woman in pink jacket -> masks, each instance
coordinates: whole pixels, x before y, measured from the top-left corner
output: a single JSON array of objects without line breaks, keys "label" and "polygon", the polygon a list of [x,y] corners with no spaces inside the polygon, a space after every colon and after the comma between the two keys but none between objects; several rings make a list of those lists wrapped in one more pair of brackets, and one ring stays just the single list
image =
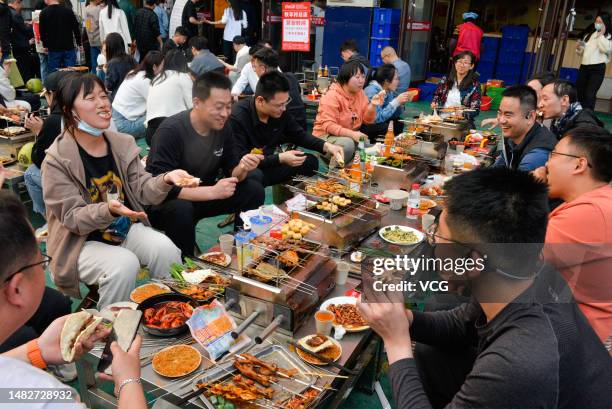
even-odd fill
[{"label": "woman in pink jacket", "polygon": [[374,122],[376,117],[376,107],[382,103],[384,95],[375,95],[370,102],[363,89],[365,84],[365,73],[362,65],[356,60],[343,64],[336,79],[336,83],[332,84],[328,91],[321,99],[313,128],[313,135],[324,139],[343,148],[345,163],[349,163],[354,156],[357,144],[361,137],[368,139],[367,135],[360,131],[362,124],[370,124]]}]

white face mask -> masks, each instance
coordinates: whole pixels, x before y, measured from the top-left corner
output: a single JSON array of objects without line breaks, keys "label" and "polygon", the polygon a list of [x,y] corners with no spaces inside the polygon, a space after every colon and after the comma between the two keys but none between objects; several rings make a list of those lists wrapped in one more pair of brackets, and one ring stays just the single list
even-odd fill
[{"label": "white face mask", "polygon": [[604,25],[601,23],[595,23],[594,26],[595,26],[595,30],[597,31],[601,31],[603,29]]},{"label": "white face mask", "polygon": [[93,126],[84,121],[77,116],[76,113],[73,113],[76,118],[78,123],[77,128],[82,131],[94,136],[100,136],[104,133],[104,129],[100,129]]}]

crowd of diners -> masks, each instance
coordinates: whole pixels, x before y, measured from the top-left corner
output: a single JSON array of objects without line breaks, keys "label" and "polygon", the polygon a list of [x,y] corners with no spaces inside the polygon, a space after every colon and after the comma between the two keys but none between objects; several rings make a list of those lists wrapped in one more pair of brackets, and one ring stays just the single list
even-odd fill
[{"label": "crowd of diners", "polygon": [[[102,28],[103,24],[123,26],[120,10],[113,0],[100,13],[100,32],[108,31],[100,50],[105,59],[98,73],[50,72],[44,80],[44,96],[51,112],[45,120],[29,115],[25,125],[38,135],[25,178],[34,209],[48,222],[46,254],[40,252],[24,206],[11,193],[0,191],[0,282],[0,309],[6,320],[0,332],[0,378],[5,387],[43,386],[60,387],[60,382],[30,365],[38,352],[37,367],[54,366],[59,377],[69,366],[58,354],[60,331],[71,304],[67,296],[81,298],[80,284],[99,287],[98,308],[129,299],[142,265],[147,267],[152,278],[167,278],[172,264],[197,254],[196,225],[204,218],[253,210],[264,204],[266,187],[291,182],[296,175],[314,175],[322,162],[340,156],[350,164],[361,139],[373,144],[394,120],[396,134],[405,104],[409,102],[410,68],[390,46],[380,52],[384,65],[372,68],[350,39],[341,46],[342,65],[334,82],[320,100],[312,133],[307,131],[302,93],[294,75],[279,68],[279,54],[264,42],[248,47],[239,34],[228,41],[236,54],[235,62],[220,61],[208,48],[207,39],[190,34],[190,27],[179,27],[167,41],[135,42],[141,58],[138,64],[130,53],[129,30]],[[536,243],[535,249],[519,254],[492,253],[484,270],[443,277],[471,290],[471,301],[446,311],[406,311],[403,298],[374,292],[358,303],[363,316],[385,342],[394,397],[397,407],[565,407],[604,408],[612,401],[612,364],[604,345],[612,335],[612,280],[608,274],[612,256],[612,137],[591,109],[581,107],[575,85],[546,73],[504,91],[496,118],[481,125],[499,126],[504,144],[493,166],[456,176],[446,184],[445,208],[427,237],[435,252],[456,244],[462,257],[478,258],[490,243]],[[454,56],[451,70],[435,91],[432,108],[466,106],[466,120],[475,123],[481,98],[475,54],[463,50]],[[140,377],[139,337],[128,353],[114,345],[113,378],[120,390],[119,407],[145,408]],[[79,345],[79,355],[108,333],[102,329]],[[136,141],[142,137],[151,148],[145,160]],[[522,257],[524,267],[512,272],[511,257]],[[200,178],[199,185],[180,186],[183,178]],[[56,290],[45,286],[45,268],[54,280]],[[505,297],[490,303],[493,288]],[[235,217],[234,230],[241,229],[241,218]],[[554,302],[558,294],[565,294],[564,302]]]}]

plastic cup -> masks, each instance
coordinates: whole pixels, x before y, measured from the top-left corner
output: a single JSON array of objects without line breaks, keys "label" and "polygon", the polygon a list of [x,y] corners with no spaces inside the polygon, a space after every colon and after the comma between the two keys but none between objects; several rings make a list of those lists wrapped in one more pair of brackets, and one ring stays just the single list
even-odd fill
[{"label": "plastic cup", "polygon": [[464,152],[465,146],[463,145],[457,145],[456,148],[457,154],[460,154]]},{"label": "plastic cup", "polygon": [[434,216],[430,214],[424,214],[421,219],[422,229],[423,232],[427,232],[430,228],[435,222],[435,216]]},{"label": "plastic cup", "polygon": [[254,216],[250,218],[251,230],[254,233],[258,236],[262,235],[268,231],[272,225],[272,218],[268,216],[260,215],[258,216]]},{"label": "plastic cup", "polygon": [[328,336],[331,334],[331,330],[333,326],[334,314],[328,311],[317,311],[315,314],[316,330],[316,334]]},{"label": "plastic cup", "polygon": [[339,261],[337,264],[335,282],[338,285],[345,285],[347,280],[350,268],[349,264],[343,261]]},{"label": "plastic cup", "polygon": [[227,234],[222,234],[219,238],[220,248],[223,253],[231,256],[233,252],[233,249],[234,239],[233,235]]}]

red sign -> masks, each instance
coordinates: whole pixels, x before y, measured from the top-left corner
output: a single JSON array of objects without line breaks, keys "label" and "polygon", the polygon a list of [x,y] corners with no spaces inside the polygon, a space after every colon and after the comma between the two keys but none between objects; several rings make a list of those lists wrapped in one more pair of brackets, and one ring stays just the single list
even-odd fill
[{"label": "red sign", "polygon": [[315,26],[324,26],[325,24],[325,18],[323,17],[317,17],[313,16],[312,18],[311,16],[311,24]]},{"label": "red sign", "polygon": [[306,52],[310,51],[310,35],[311,13],[311,6],[310,2],[291,3],[287,2],[282,2],[282,51],[301,51]]},{"label": "red sign", "polygon": [[409,30],[416,31],[430,31],[431,29],[431,22],[419,21],[414,21],[411,23],[407,23],[407,27],[405,27]]}]

